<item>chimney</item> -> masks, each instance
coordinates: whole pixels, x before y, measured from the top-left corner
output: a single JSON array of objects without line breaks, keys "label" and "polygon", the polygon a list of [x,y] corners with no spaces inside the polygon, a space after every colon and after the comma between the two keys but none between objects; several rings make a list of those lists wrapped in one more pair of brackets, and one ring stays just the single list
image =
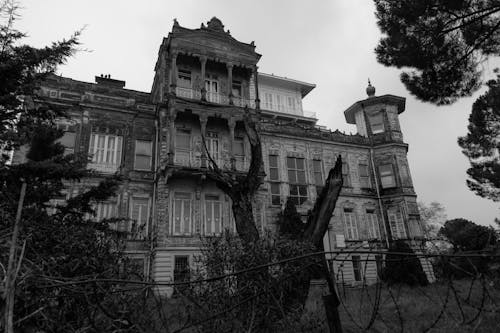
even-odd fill
[{"label": "chimney", "polygon": [[100,74],[100,76],[95,76],[95,82],[100,85],[121,89],[125,87],[125,81],[120,80],[112,79],[110,74]]}]

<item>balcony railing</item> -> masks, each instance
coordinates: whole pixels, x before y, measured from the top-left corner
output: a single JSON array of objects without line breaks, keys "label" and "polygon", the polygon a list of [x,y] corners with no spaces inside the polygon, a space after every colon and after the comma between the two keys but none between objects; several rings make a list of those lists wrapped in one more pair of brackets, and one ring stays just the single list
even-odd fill
[{"label": "balcony railing", "polygon": [[[200,91],[189,88],[181,87],[176,87],[176,94],[178,97],[196,100],[201,100],[202,95]],[[206,100],[213,103],[221,104],[226,105],[231,105],[229,96],[216,92],[206,91]],[[243,107],[247,106],[251,108],[255,108],[255,101],[238,97],[232,97],[233,106]]]},{"label": "balcony railing", "polygon": [[93,169],[98,172],[103,173],[114,173],[118,170],[119,166],[118,164],[113,164],[97,163],[93,163],[91,162],[87,164],[87,168],[89,169]]},{"label": "balcony railing", "polygon": [[[198,168],[203,167],[202,158],[199,154],[195,154],[181,150],[176,149],[174,157],[174,165],[179,166],[194,168]],[[235,169],[238,171],[247,171],[249,167],[249,161],[246,157],[240,156],[235,156]],[[220,168],[228,170],[232,170],[232,164],[231,159],[227,158],[221,158],[214,160]],[[209,165],[207,159],[205,162],[205,166]]]},{"label": "balcony railing", "polygon": [[191,99],[201,99],[201,92],[190,88],[180,87],[176,87],[176,95],[179,97]]}]

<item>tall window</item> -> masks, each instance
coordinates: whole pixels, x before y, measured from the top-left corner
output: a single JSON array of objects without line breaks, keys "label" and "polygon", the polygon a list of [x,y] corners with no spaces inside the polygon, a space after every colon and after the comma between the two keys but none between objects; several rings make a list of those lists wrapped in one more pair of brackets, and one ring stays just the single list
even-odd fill
[{"label": "tall window", "polygon": [[272,110],[273,108],[273,97],[271,93],[266,93],[264,94],[265,98],[265,108],[268,110]]},{"label": "tall window", "polygon": [[234,156],[236,163],[236,168],[237,170],[241,170],[244,168],[245,156],[244,143],[244,139],[240,137],[235,137],[234,144]]},{"label": "tall window", "polygon": [[383,113],[381,112],[379,112],[369,116],[369,120],[371,128],[372,133],[375,134],[381,133],[384,132]]},{"label": "tall window", "polygon": [[392,210],[388,211],[388,216],[389,224],[391,229],[391,233],[394,239],[405,239],[407,238],[406,231],[405,231],[403,218],[401,212],[395,210]]},{"label": "tall window", "polygon": [[351,187],[349,172],[349,167],[347,162],[342,162],[342,168],[343,186],[349,187],[350,185]]},{"label": "tall window", "polygon": [[313,171],[314,175],[315,185],[320,187],[324,186],[322,171],[322,165],[321,160],[313,160]]},{"label": "tall window", "polygon": [[172,212],[173,220],[173,235],[187,235],[191,234],[192,218],[192,198],[191,193],[176,192],[174,195],[173,204],[173,214]]},{"label": "tall window", "polygon": [[274,181],[279,181],[279,174],[278,159],[278,155],[269,155],[269,180]]},{"label": "tall window", "polygon": [[151,170],[152,154],[152,142],[143,140],[136,140],[135,145],[135,152],[134,169],[139,170]]},{"label": "tall window", "polygon": [[101,202],[97,204],[96,204],[94,208],[95,212],[95,220],[98,221],[102,221],[102,220],[111,218],[116,216],[116,203],[112,202]]},{"label": "tall window", "polygon": [[289,97],[287,98],[288,102],[288,108],[291,110],[295,110],[295,98],[293,97]]},{"label": "tall window", "polygon": [[297,205],[301,205],[308,199],[307,194],[307,190],[305,174],[305,164],[303,158],[287,157],[287,162],[289,185],[290,191],[289,196],[292,201]]},{"label": "tall window", "polygon": [[278,111],[283,111],[284,109],[284,97],[280,95],[276,95],[277,105]]},{"label": "tall window", "polygon": [[242,94],[242,83],[241,81],[233,80],[232,85],[232,93],[233,97],[240,98],[241,98]]},{"label": "tall window", "polygon": [[192,88],[191,81],[191,71],[182,69],[178,69],[178,76],[177,85],[178,87],[191,89]]},{"label": "tall window", "polygon": [[182,129],[178,128],[176,129],[175,144],[175,163],[180,164],[186,166],[190,166],[191,147],[190,143],[191,139],[191,134],[190,130]]},{"label": "tall window", "polygon": [[369,174],[369,169],[368,164],[364,163],[360,163],[358,167],[359,167],[359,176],[360,184],[361,188],[371,188],[371,186]]},{"label": "tall window", "polygon": [[271,188],[270,186],[271,194],[271,204],[274,205],[281,205],[281,204],[280,183],[271,183]]},{"label": "tall window", "polygon": [[205,80],[205,88],[207,93],[207,97],[208,101],[216,103],[219,103],[219,96],[218,91],[219,93],[218,85],[218,81],[216,76],[211,75],[207,75],[206,79]]},{"label": "tall window", "polygon": [[383,165],[379,165],[379,171],[381,183],[382,188],[391,188],[396,187],[396,183],[392,164],[387,164]]},{"label": "tall window", "polygon": [[92,134],[90,143],[89,148],[89,152],[92,156],[92,161],[93,167],[100,171],[105,171],[114,172],[120,164],[121,160],[122,138],[121,136],[98,134]]},{"label": "tall window", "polygon": [[208,152],[214,161],[218,163],[219,161],[219,148],[219,142],[218,133],[214,132],[207,132],[206,139],[207,148]]},{"label": "tall window", "polygon": [[190,277],[189,262],[189,257],[187,256],[175,256],[174,259],[174,282],[178,282],[189,281]]},{"label": "tall window", "polygon": [[358,230],[357,226],[354,212],[352,208],[344,208],[343,215],[344,219],[345,231],[346,238],[350,240],[358,240],[359,238]]},{"label": "tall window", "polygon": [[316,186],[316,190],[318,194],[318,196],[324,185],[322,170],[322,165],[321,160],[313,160],[313,169],[314,181]]},{"label": "tall window", "polygon": [[378,254],[376,256],[375,254],[376,267],[377,275],[379,279],[382,277],[383,271],[383,259],[382,255]]},{"label": "tall window", "polygon": [[271,194],[271,205],[281,205],[281,198],[279,178],[279,174],[278,155],[269,155],[269,181],[272,182],[270,186]]},{"label": "tall window", "polygon": [[354,255],[350,258],[352,258],[353,269],[354,279],[356,281],[361,281],[362,279],[362,270],[360,256],[358,255]]},{"label": "tall window", "polygon": [[207,194],[205,197],[205,235],[217,235],[221,233],[222,229],[222,203],[218,195],[214,195]]},{"label": "tall window", "polygon": [[131,239],[142,239],[146,236],[147,232],[147,224],[149,216],[149,198],[145,197],[131,197],[130,216],[131,222],[128,229],[129,234]]},{"label": "tall window", "polygon": [[374,209],[367,209],[366,212],[366,219],[367,223],[368,235],[369,239],[377,239],[380,237],[378,223],[377,217],[376,213]]},{"label": "tall window", "polygon": [[65,131],[63,136],[56,141],[65,147],[64,155],[73,154],[74,152],[76,133],[74,132],[69,131]]}]

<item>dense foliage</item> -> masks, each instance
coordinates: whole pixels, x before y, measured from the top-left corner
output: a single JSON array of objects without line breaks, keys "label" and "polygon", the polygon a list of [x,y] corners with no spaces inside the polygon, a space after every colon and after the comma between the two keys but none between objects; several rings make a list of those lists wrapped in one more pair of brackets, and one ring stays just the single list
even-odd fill
[{"label": "dense foliage", "polygon": [[422,202],[418,202],[418,207],[421,219],[424,234],[427,239],[436,237],[439,230],[446,220],[446,212],[444,207],[438,202],[435,201],[428,204]]},{"label": "dense foliage", "polygon": [[[385,266],[382,272],[382,280],[388,283],[389,285],[394,284],[406,284],[412,286],[424,286],[429,283],[419,258],[413,254],[416,254],[407,243],[403,241],[395,240],[397,241],[392,242],[389,248],[389,252],[385,257]],[[404,255],[400,253],[408,253],[408,256]],[[390,252],[398,253],[397,255]]]},{"label": "dense foliage", "polygon": [[478,195],[496,201],[500,201],[500,75],[498,75],[496,80],[490,80],[487,84],[488,90],[476,100],[472,107],[472,111],[469,119],[468,132],[466,136],[459,138],[458,142],[462,149],[462,151],[469,159],[471,167],[466,171],[470,178],[466,181],[469,188]]},{"label": "dense foliage", "polygon": [[[313,251],[313,247],[310,243],[293,240],[266,233],[253,243],[247,244],[234,234],[226,233],[221,237],[207,238],[195,263],[195,268],[191,273],[191,280],[210,279],[206,282],[191,284],[189,288],[176,287],[176,294],[196,301],[197,306],[190,309],[191,325],[201,332],[242,331],[275,332],[284,325],[300,322],[304,303],[308,293],[308,285],[305,289],[302,284],[309,281],[309,270],[314,266],[321,266],[320,258],[311,257],[299,258]],[[295,261],[287,259],[298,257]],[[248,270],[253,267],[260,268]]]},{"label": "dense foliage", "polygon": [[406,69],[401,73],[401,80],[409,91],[419,99],[439,105],[454,103],[459,97],[469,96],[481,86],[481,62],[489,57],[500,54],[500,0],[495,0],[375,0],[377,23],[384,35],[376,49],[377,59],[383,65]]},{"label": "dense foliage", "polygon": [[445,236],[453,246],[455,251],[479,251],[484,249],[491,245],[497,244],[497,236],[495,232],[492,228],[476,224],[471,221],[461,218],[457,218],[446,222],[439,232],[439,234]]},{"label": "dense foliage", "polygon": [[[37,91],[46,76],[54,73],[57,67],[73,54],[78,43],[77,34],[67,40],[54,43],[50,47],[36,48],[20,43],[24,34],[13,29],[17,5],[9,0],[0,4],[0,143],[0,149],[3,153],[0,162],[0,275],[2,296],[0,327],[2,331],[13,322],[15,331],[58,332],[92,331],[97,332],[125,329],[131,332],[136,329],[130,307],[140,306],[139,295],[131,293],[124,299],[122,294],[116,294],[117,285],[108,284],[104,287],[90,282],[97,279],[128,277],[127,260],[122,253],[122,245],[119,235],[110,228],[110,221],[94,222],[92,218],[94,205],[114,195],[119,183],[119,177],[114,176],[72,198],[64,205],[56,206],[52,200],[61,197],[67,185],[93,175],[86,167],[87,156],[66,155],[64,147],[57,141],[64,133],[56,127],[57,122],[65,116],[65,111],[48,104],[38,96]],[[13,238],[13,228],[24,182],[26,188],[20,221],[18,239]],[[26,152],[25,162],[10,164],[10,151],[21,148]],[[15,290],[13,321],[5,309],[11,290]],[[9,266],[9,250],[14,243],[14,264]],[[76,280],[90,281],[77,287],[67,282]],[[6,279],[7,272],[11,272],[14,279]],[[6,280],[15,281],[12,287]],[[5,332],[13,332],[12,328],[6,328]]]}]

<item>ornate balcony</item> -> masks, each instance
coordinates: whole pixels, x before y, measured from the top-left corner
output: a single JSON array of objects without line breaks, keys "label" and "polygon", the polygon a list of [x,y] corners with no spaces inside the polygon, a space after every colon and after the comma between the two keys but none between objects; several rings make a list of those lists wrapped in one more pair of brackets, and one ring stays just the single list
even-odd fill
[{"label": "ornate balcony", "polygon": [[[206,91],[206,99],[208,102],[220,104],[225,105],[231,105],[231,99],[233,105],[240,107],[244,107],[255,108],[255,101],[238,97],[234,97],[230,98],[229,96],[222,94],[218,92],[214,92]],[[202,96],[201,91],[196,90],[191,88],[180,87],[176,87],[176,94],[178,97],[190,99],[195,100],[201,100]]]},{"label": "ornate balcony", "polygon": [[[202,161],[202,156],[198,153],[176,149],[174,156],[174,165],[179,166],[191,168],[198,168],[203,167],[207,165],[208,161]],[[243,156],[236,156],[234,160],[234,167],[236,171],[247,171],[249,167],[249,159]],[[220,168],[228,170],[233,170],[232,162],[230,158],[219,158],[215,160],[215,161]]]}]

